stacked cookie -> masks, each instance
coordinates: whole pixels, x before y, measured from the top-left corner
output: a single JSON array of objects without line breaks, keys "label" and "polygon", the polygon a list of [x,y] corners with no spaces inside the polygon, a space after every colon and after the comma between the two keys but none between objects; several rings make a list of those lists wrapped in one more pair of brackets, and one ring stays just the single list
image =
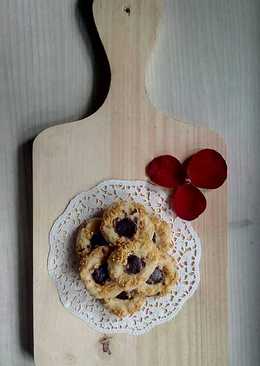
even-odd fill
[{"label": "stacked cookie", "polygon": [[105,210],[102,218],[92,218],[82,225],[79,229],[75,246],[76,252],[80,259],[80,276],[90,294],[101,300],[105,307],[117,316],[122,317],[136,313],[144,304],[147,296],[163,296],[170,292],[178,278],[175,261],[167,253],[171,245],[171,231],[169,225],[155,216],[150,216],[142,205],[134,202],[118,201]]}]

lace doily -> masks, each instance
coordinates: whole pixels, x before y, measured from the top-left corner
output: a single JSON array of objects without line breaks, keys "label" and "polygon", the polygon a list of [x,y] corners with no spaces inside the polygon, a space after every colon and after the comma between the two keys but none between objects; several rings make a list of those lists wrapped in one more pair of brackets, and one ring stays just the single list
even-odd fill
[{"label": "lace doily", "polygon": [[[168,194],[155,186],[144,181],[125,181],[114,180],[103,182],[86,192],[81,193],[71,200],[66,209],[54,224],[50,232],[49,241],[48,269],[50,277],[54,280],[61,301],[64,306],[94,329],[103,333],[126,333],[134,335],[139,335],[148,331],[154,326],[173,319],[180,310],[187,299],[192,296],[198,286],[200,278],[199,267],[201,248],[200,240],[190,223],[174,217],[168,206]],[[135,315],[120,319],[108,312],[101,303],[88,293],[79,277],[78,266],[74,251],[75,230],[85,219],[99,215],[101,211],[117,199],[132,200],[141,203],[150,211],[169,223],[172,229],[175,246],[171,250],[169,254],[175,257],[180,278],[172,293],[164,297],[148,298],[143,308]]]}]

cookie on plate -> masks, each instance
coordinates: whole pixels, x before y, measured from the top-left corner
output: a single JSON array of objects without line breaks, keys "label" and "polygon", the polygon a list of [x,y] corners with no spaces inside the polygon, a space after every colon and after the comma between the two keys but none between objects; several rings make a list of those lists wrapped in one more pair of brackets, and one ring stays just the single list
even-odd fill
[{"label": "cookie on plate", "polygon": [[80,264],[80,275],[81,279],[84,283],[86,288],[89,292],[92,295],[99,299],[113,298],[120,294],[124,289],[119,286],[119,284],[112,280],[109,275],[107,265],[107,259],[110,252],[110,248],[105,246],[101,246],[96,248],[87,256],[83,258]]},{"label": "cookie on plate", "polygon": [[156,267],[153,272],[150,276],[144,283],[140,285],[138,289],[139,293],[145,296],[163,296],[171,292],[172,289],[176,284],[178,280],[178,275],[175,261],[172,257],[165,253],[161,255],[161,256]]},{"label": "cookie on plate", "polygon": [[157,265],[160,255],[159,251],[157,249],[151,241],[139,240],[122,246],[115,249],[111,254],[108,259],[108,269],[110,277],[114,280],[118,282],[120,286],[129,289],[133,289],[137,287],[147,280],[153,272]]},{"label": "cookie on plate", "polygon": [[104,238],[100,230],[101,222],[101,218],[93,218],[88,220],[79,227],[77,236],[76,240],[75,249],[76,253],[79,257],[83,257],[87,255],[94,249],[99,246],[106,246],[109,244],[108,243]]},{"label": "cookie on plate", "polygon": [[136,290],[131,290],[133,291],[125,291],[121,292],[118,296],[114,298],[108,299],[103,302],[105,307],[111,312],[117,316],[121,318],[135,313],[141,309],[145,302],[145,297],[137,292]]},{"label": "cookie on plate", "polygon": [[154,226],[154,232],[152,240],[158,249],[163,252],[168,252],[172,244],[171,237],[172,237],[171,233],[171,229],[168,223],[158,218],[157,216],[153,215],[152,217],[151,215],[151,220]]},{"label": "cookie on plate", "polygon": [[127,202],[125,201],[118,201],[105,210],[101,226],[101,230],[106,240],[110,242],[115,245],[119,246],[123,243],[140,239],[141,238],[146,238],[151,240],[154,234],[154,227],[152,222],[150,218],[143,205],[132,201]]}]

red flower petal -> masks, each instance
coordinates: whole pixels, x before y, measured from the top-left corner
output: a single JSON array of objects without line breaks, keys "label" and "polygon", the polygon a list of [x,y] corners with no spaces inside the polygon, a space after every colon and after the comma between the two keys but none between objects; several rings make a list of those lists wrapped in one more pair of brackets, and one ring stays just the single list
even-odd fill
[{"label": "red flower petal", "polygon": [[150,180],[155,183],[161,186],[168,188],[175,188],[179,185],[183,183],[185,178],[185,172],[182,165],[179,160],[174,157],[170,155],[163,155],[155,158],[147,165],[146,169],[146,173]]},{"label": "red flower petal", "polygon": [[187,174],[190,179],[192,184],[196,186],[201,188],[214,189],[219,187],[223,184],[227,177],[227,165],[223,157],[217,151],[210,149],[203,149],[197,153],[192,156],[188,162],[187,167]]},{"label": "red flower petal", "polygon": [[202,192],[191,184],[185,184],[178,187],[175,193],[172,194],[170,198],[170,207],[175,211],[176,215],[183,219],[188,221],[196,219],[206,208],[206,200]]},{"label": "red flower petal", "polygon": [[192,157],[193,156],[190,156],[184,160],[182,164],[185,171],[187,171],[187,168],[190,161]]}]

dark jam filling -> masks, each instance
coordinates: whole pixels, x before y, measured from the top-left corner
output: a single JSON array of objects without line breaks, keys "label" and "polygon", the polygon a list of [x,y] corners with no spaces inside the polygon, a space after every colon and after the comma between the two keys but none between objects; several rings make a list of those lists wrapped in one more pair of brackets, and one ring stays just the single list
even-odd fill
[{"label": "dark jam filling", "polygon": [[156,267],[154,271],[146,282],[151,285],[153,284],[157,284],[163,282],[164,279],[164,275],[162,270],[158,267]]},{"label": "dark jam filling", "polygon": [[129,298],[129,294],[126,292],[124,291],[120,293],[117,297],[119,299],[124,300],[128,300]]},{"label": "dark jam filling", "polygon": [[125,219],[117,220],[117,221],[115,225],[115,230],[116,232],[120,237],[123,236],[130,239],[133,237],[137,230],[137,226],[135,222],[128,218],[123,218]]},{"label": "dark jam filling", "polygon": [[90,241],[91,248],[94,249],[97,247],[102,246],[107,246],[108,244],[108,243],[104,238],[100,231],[96,232],[98,233],[94,233]]},{"label": "dark jam filling", "polygon": [[95,269],[92,275],[93,278],[96,283],[102,285],[109,279],[109,275],[107,265],[101,265],[99,268]]},{"label": "dark jam filling", "polygon": [[156,233],[154,232],[152,240],[155,244],[156,242]]},{"label": "dark jam filling", "polygon": [[145,262],[140,258],[135,255],[130,255],[127,260],[126,271],[129,274],[136,274],[140,272],[145,266]]}]

